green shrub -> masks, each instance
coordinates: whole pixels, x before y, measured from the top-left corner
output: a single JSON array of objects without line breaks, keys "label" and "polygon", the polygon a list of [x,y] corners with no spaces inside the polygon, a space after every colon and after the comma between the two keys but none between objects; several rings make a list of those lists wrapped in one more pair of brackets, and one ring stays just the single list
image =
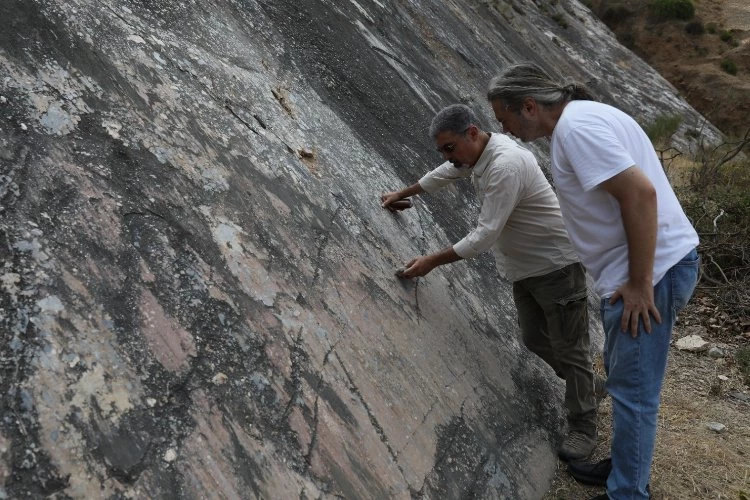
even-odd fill
[{"label": "green shrub", "polygon": [[728,74],[735,75],[737,74],[737,67],[735,62],[729,59],[723,59],[720,64],[721,69],[728,73]]},{"label": "green shrub", "polygon": [[695,10],[692,0],[654,0],[651,5],[652,9],[657,16],[663,19],[674,19],[689,20],[694,16]]},{"label": "green shrub", "polygon": [[654,144],[670,138],[677,130],[682,121],[682,117],[675,115],[662,115],[658,117],[650,124],[644,128],[647,135]]},{"label": "green shrub", "polygon": [[726,30],[722,30],[719,36],[721,40],[728,43],[729,42],[733,40],[733,36],[731,32]]},{"label": "green shrub", "polygon": [[718,29],[716,24],[712,22],[706,24],[706,31],[711,34],[716,34],[718,30]]}]

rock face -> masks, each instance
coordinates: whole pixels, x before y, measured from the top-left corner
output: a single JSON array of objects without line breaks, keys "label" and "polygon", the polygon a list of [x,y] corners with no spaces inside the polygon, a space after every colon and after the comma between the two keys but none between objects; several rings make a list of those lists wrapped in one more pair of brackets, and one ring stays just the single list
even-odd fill
[{"label": "rock face", "polygon": [[[115,498],[461,498],[539,498],[547,488],[562,427],[561,382],[518,342],[509,284],[499,278],[489,257],[447,266],[416,282],[398,281],[392,272],[408,258],[454,243],[471,228],[478,208],[468,185],[416,201],[415,208],[393,216],[379,208],[378,193],[411,183],[439,160],[425,131],[435,110],[454,101],[467,102],[492,123],[483,96],[487,80],[509,62],[529,58],[590,83],[604,98],[645,119],[676,110],[692,125],[701,120],[656,73],[613,41],[609,33],[577,2],[475,2],[242,0],[163,2],[152,0],[4,0],[0,5],[0,250],[0,353],[2,417],[0,424],[0,497]],[[544,144],[535,149],[545,163]]]}]

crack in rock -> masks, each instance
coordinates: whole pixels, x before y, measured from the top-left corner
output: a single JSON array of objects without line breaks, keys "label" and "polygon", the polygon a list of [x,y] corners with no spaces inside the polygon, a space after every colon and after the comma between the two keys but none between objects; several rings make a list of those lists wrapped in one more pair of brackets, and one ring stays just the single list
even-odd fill
[{"label": "crack in rock", "polygon": [[397,455],[393,449],[382,426],[381,426],[369,405],[363,397],[360,391],[354,382],[352,375],[346,367],[338,353],[334,353],[334,354],[346,376],[349,383],[349,388],[357,397],[365,409],[371,423],[371,424],[380,438],[381,442],[385,445],[394,463],[407,483],[406,476],[401,465],[399,464]]},{"label": "crack in rock", "polygon": [[292,383],[293,391],[290,398],[277,422],[277,426],[281,426],[287,419],[295,402],[299,398],[301,391],[301,379],[300,375],[301,371],[301,361],[305,356],[305,350],[303,349],[302,334],[304,327],[301,327],[292,347],[291,357],[292,367]]}]

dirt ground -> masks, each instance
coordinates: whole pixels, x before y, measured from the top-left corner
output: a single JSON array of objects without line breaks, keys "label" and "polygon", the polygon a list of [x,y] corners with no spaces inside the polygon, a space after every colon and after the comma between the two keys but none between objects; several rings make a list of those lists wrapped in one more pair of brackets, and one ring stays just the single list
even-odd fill
[{"label": "dirt ground", "polygon": [[[732,356],[739,347],[748,345],[749,337],[727,339],[722,335],[711,336],[710,330],[702,326],[708,319],[702,308],[703,301],[699,296],[687,307],[674,331],[674,340],[688,334],[698,333],[712,345],[721,347],[728,356],[714,360],[705,352],[693,353],[671,349],[660,411],[656,448],[651,477],[652,498],[656,500],[713,499],[745,500],[750,497],[750,388],[745,384]],[[584,500],[603,493],[604,489],[577,484],[567,473],[567,464],[560,461],[555,479],[544,500]],[[592,460],[608,457],[609,450],[611,417],[611,402],[608,397],[600,405],[599,426],[600,430],[599,443]],[[707,429],[708,422],[716,422],[727,426],[723,434]]]}]

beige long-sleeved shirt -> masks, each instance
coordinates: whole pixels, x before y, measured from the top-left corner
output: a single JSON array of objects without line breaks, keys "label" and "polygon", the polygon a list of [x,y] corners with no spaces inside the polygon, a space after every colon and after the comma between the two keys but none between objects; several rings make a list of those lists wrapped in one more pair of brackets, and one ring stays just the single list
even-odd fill
[{"label": "beige long-sleeved shirt", "polygon": [[492,250],[499,271],[512,281],[545,274],[579,261],[570,243],[563,223],[557,198],[540,169],[533,154],[503,134],[492,134],[488,143],[476,164],[470,168],[457,168],[449,162],[444,163],[420,179],[418,184],[428,193],[435,192],[459,179],[471,176],[481,207],[477,227],[453,246],[454,251],[464,259],[473,257],[484,251]]}]

